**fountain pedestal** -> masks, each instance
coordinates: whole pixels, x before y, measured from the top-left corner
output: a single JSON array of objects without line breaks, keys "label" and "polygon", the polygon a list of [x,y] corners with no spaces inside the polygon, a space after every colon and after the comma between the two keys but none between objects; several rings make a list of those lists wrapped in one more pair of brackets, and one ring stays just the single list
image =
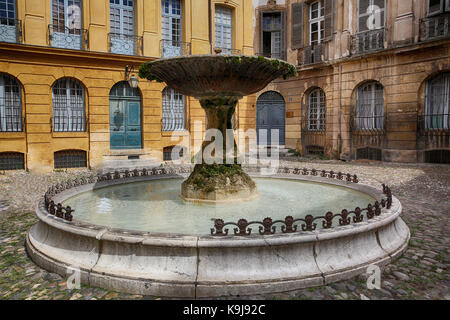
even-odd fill
[{"label": "fountain pedestal", "polygon": [[[181,193],[181,197],[188,201],[205,201],[220,202],[246,200],[251,200],[257,196],[257,190],[256,185],[253,181],[243,170],[237,159],[238,154],[236,142],[233,136],[227,139],[227,130],[230,130],[228,134],[232,136],[232,119],[238,100],[243,97],[237,96],[229,96],[217,95],[210,97],[203,97],[199,98],[201,106],[205,111],[207,119],[206,129],[209,130],[213,129],[214,141],[203,141],[201,150],[196,156],[196,164],[192,173],[187,180],[182,183]],[[214,140],[221,139],[221,141]]]}]

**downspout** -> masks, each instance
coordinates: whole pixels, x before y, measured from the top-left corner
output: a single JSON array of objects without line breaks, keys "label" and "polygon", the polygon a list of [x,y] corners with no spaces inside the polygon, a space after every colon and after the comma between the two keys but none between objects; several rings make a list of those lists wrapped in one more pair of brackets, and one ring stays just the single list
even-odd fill
[{"label": "downspout", "polygon": [[212,29],[211,18],[212,20],[211,0],[208,0],[208,14],[209,36],[210,49],[210,53],[211,55],[213,51],[212,42]]}]

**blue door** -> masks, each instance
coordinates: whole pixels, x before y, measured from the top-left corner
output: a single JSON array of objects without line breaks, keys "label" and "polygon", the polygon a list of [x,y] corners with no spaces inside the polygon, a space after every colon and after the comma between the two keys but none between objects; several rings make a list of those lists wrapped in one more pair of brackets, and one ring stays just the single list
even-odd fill
[{"label": "blue door", "polygon": [[110,141],[111,149],[137,149],[142,148],[141,121],[141,107],[139,101],[115,100],[111,100],[110,105]]},{"label": "blue door", "polygon": [[[264,93],[258,98],[257,105],[257,133],[258,145],[272,145],[272,133],[278,131],[279,137],[278,141],[274,141],[275,145],[285,145],[285,103],[283,98],[279,93],[272,91]],[[265,134],[267,134],[267,139],[265,138]]]}]

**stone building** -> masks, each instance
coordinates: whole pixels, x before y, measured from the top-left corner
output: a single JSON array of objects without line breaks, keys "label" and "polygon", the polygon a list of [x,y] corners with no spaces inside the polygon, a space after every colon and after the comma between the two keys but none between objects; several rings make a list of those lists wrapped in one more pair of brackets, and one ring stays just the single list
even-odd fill
[{"label": "stone building", "polygon": [[[141,164],[169,159],[171,147],[179,143],[188,146],[193,143],[194,136],[194,121],[205,119],[204,111],[196,100],[182,95],[162,84],[141,79],[136,83],[138,69],[141,63],[161,57],[196,54],[231,53],[253,54],[252,3],[246,0],[0,0],[0,169],[25,169],[35,171],[47,171],[72,167],[98,167],[111,162]],[[239,102],[237,122],[240,114],[246,114],[249,107],[246,98]],[[240,127],[247,126],[244,120]]]},{"label": "stone building", "polygon": [[280,129],[280,145],[299,150],[302,154],[323,153],[330,158],[343,159],[366,159],[401,162],[450,162],[450,121],[449,114],[450,92],[450,1],[445,0],[254,0],[254,51],[263,56],[285,59],[298,67],[299,76],[295,79],[275,81],[258,94],[252,105],[256,105],[254,115],[257,128]]}]

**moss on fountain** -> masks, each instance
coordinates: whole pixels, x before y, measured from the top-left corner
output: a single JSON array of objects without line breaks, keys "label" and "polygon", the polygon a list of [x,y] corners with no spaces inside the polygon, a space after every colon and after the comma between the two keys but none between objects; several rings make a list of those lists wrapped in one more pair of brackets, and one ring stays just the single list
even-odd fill
[{"label": "moss on fountain", "polygon": [[197,164],[188,179],[182,183],[182,190],[181,194],[184,199],[189,200],[224,201],[244,200],[253,198],[257,196],[256,185],[252,179],[243,171],[241,166],[237,164]]}]

